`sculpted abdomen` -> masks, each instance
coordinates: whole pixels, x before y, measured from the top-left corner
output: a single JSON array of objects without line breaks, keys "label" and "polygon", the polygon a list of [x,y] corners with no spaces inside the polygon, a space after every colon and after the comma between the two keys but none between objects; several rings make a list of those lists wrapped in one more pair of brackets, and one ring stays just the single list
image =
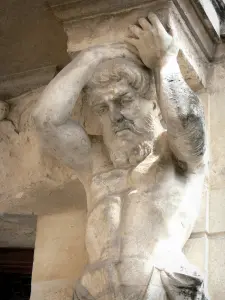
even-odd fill
[{"label": "sculpted abdomen", "polygon": [[[173,168],[166,166],[161,175],[155,174],[155,166],[154,169],[154,177],[151,173],[151,169],[146,175],[140,175],[138,187],[132,183],[132,179],[129,177],[131,173],[126,170],[115,170],[95,175],[93,178],[91,186],[91,203],[88,212],[88,218],[86,238],[87,249],[92,262],[100,259],[117,258],[121,256],[137,255],[144,258],[147,257],[160,239],[167,239],[169,234],[168,229],[168,223],[176,213],[183,198],[182,188],[184,191],[184,183],[174,182],[177,181]],[[152,178],[160,177],[158,182],[152,182]],[[141,182],[148,183],[142,186]]]},{"label": "sculpted abdomen", "polygon": [[110,196],[105,199],[99,202],[98,204],[89,214],[87,225],[86,240],[86,244],[90,259],[91,263],[97,260],[102,260],[110,258],[118,254],[119,244],[118,235],[118,231],[120,226],[121,208],[121,200],[119,196]]}]

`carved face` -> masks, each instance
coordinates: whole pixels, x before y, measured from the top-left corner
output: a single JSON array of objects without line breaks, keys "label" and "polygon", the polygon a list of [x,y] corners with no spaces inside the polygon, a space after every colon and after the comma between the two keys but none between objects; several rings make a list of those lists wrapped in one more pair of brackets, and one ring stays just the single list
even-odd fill
[{"label": "carved face", "polygon": [[120,143],[121,146],[133,146],[143,141],[152,139],[154,135],[154,124],[158,116],[158,112],[156,102],[144,98],[138,94],[138,91],[133,88],[124,79],[119,82],[113,82],[104,88],[99,88],[93,91],[91,105],[94,112],[99,118],[101,125],[102,123],[103,136],[105,141],[108,145],[112,145],[114,143]]},{"label": "carved face", "polygon": [[[159,111],[155,99],[155,87],[152,78],[151,71],[129,60],[119,58],[104,62],[98,68],[88,85],[86,92],[88,101],[91,106],[93,111],[98,117],[101,125],[104,142],[109,151],[111,159],[116,166],[129,163],[135,164],[137,161],[141,161],[149,150],[147,149],[152,142],[156,135],[156,131],[161,127],[159,117]],[[132,163],[130,158],[135,156],[135,158]]]}]

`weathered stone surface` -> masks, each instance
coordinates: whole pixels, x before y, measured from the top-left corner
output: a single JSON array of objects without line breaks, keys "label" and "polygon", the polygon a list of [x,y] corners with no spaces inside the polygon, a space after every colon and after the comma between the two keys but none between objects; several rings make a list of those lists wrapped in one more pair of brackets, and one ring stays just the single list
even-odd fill
[{"label": "weathered stone surface", "polygon": [[36,235],[36,216],[32,215],[18,215],[0,214],[0,247],[7,248],[34,248],[35,239]]},{"label": "weathered stone surface", "polygon": [[[68,50],[71,55],[74,56],[76,52],[95,45],[107,43],[123,42],[125,37],[129,35],[127,28],[130,23],[134,22],[139,17],[146,16],[146,11],[156,10],[161,18],[166,24],[168,19],[168,7],[163,9],[161,8],[156,9],[157,7],[154,2],[154,6],[150,5],[147,7],[126,12],[122,12],[118,14],[110,16],[102,16],[91,20],[87,19],[77,23],[67,24],[65,29],[68,36]],[[191,47],[191,43],[193,43],[191,34],[189,34],[185,24],[181,19],[175,8],[174,9],[174,14],[170,13],[170,26],[174,29],[174,34],[179,41],[181,49],[182,50],[179,56],[179,62],[186,80],[195,91],[201,87],[201,80],[205,85],[205,78],[207,71],[207,61],[203,56],[196,59],[198,51]],[[181,23],[184,28],[179,28],[177,23]],[[198,70],[196,74],[193,68]]]},{"label": "weathered stone surface", "polygon": [[[2,138],[0,142],[2,151],[0,156],[1,160],[1,184],[0,207],[0,212],[17,213],[33,213],[37,214],[54,213],[72,207],[82,207],[85,209],[86,198],[84,190],[81,184],[76,179],[74,172],[70,169],[63,166],[60,162],[49,156],[44,155],[40,151],[40,146],[39,139],[33,127],[30,115],[35,103],[43,91],[44,87],[24,94],[10,100],[11,110],[8,119],[13,121],[13,125],[10,121],[4,121],[0,123],[0,127]],[[83,105],[81,97],[75,107],[74,118],[79,120],[80,123],[85,126],[86,130],[91,134],[101,133],[101,128],[97,118],[89,108],[85,102]],[[205,224],[204,217],[205,204],[203,199],[202,211],[197,221],[195,232],[200,230],[201,232]],[[206,122],[207,120],[207,95],[202,91],[199,95],[205,108]],[[73,194],[77,195],[75,200]],[[60,198],[64,199],[63,203]]]},{"label": "weathered stone surface", "polygon": [[224,187],[225,171],[224,166],[225,158],[224,154],[225,140],[224,130],[223,129],[225,124],[224,119],[225,112],[224,99],[225,71],[225,64],[223,60],[224,56],[223,51],[224,45],[220,45],[217,50],[217,62],[212,67],[208,86],[210,105],[209,116],[210,114],[210,179],[209,208],[209,230],[210,234],[209,245],[209,256],[208,260],[209,270],[209,290],[211,299],[221,300],[225,298],[224,280],[225,282],[224,271],[225,261],[224,257],[225,235],[225,224],[224,220],[225,208]]},{"label": "weathered stone surface", "polygon": [[60,5],[52,6],[52,8],[57,17],[63,22],[65,30],[68,36],[68,52],[73,56],[75,51],[76,52],[93,45],[105,43],[123,41],[125,36],[128,34],[127,29],[128,24],[136,21],[138,17],[147,16],[148,11],[153,11],[157,13],[164,22],[168,24],[179,41],[182,52],[179,59],[181,67],[187,81],[195,90],[200,88],[201,84],[206,85],[207,68],[208,60],[212,60],[215,50],[215,45],[207,32],[205,27],[200,20],[192,4],[188,1],[178,1],[127,1],[123,2],[119,1],[111,1],[111,3],[103,1],[98,1],[94,7],[90,1],[81,1],[78,3],[68,3]]},{"label": "weathered stone surface", "polygon": [[194,234],[195,233],[205,232],[208,231],[208,218],[209,194],[209,189],[207,183],[205,183],[204,190],[202,195],[202,199],[200,209],[199,214],[197,218],[195,226],[193,230]]},{"label": "weathered stone surface", "polygon": [[59,280],[55,280],[40,282],[32,284],[30,300],[72,300],[73,298],[73,294],[74,290],[73,285],[74,287],[74,281],[72,280],[58,279]]},{"label": "weathered stone surface", "polygon": [[87,261],[87,258],[84,241],[85,237],[86,217],[86,211],[83,211],[75,209],[71,209],[65,212],[52,215],[44,215],[38,217],[37,226],[35,247],[32,280],[32,284],[34,284],[62,279],[70,279],[76,281],[80,276]]},{"label": "weathered stone surface", "polygon": [[[144,18],[137,20],[142,28],[133,25],[130,29],[136,37],[126,41],[136,47],[136,54],[125,44],[111,44],[92,48],[82,52],[63,70],[54,79],[45,90],[39,100],[33,114],[37,129],[40,133],[43,148],[75,171],[85,188],[87,199],[87,222],[85,243],[89,260],[75,289],[80,300],[84,290],[94,298],[101,299],[127,299],[131,296],[137,298],[141,293],[147,294],[146,298],[165,299],[176,299],[180,294],[182,299],[187,299],[187,293],[192,287],[193,291],[189,298],[197,298],[197,294],[203,298],[202,281],[195,279],[196,283],[190,285],[189,276],[202,277],[185,258],[182,252],[183,246],[189,237],[198,214],[205,174],[205,120],[198,98],[190,89],[183,78],[177,60],[178,49],[176,39],[166,32],[156,15],[148,14],[149,22]],[[70,120],[71,114],[81,94],[101,124],[102,136],[88,136],[81,124]],[[180,282],[177,276],[184,281],[184,287],[180,288]],[[167,130],[162,126],[160,115],[166,126]],[[55,267],[53,274],[59,272],[60,268]],[[177,19],[171,17],[171,23]]]},{"label": "weathered stone surface", "polygon": [[225,235],[219,237],[210,238],[209,243],[209,278],[208,282],[209,286],[209,292],[212,300],[224,300],[225,298],[225,287],[224,289],[225,275],[224,271],[225,267],[225,257],[224,253],[225,245]]},{"label": "weathered stone surface", "polygon": [[196,265],[203,274],[207,274],[207,264],[208,256],[207,258],[208,246],[208,239],[205,235],[204,237],[194,238],[190,238],[185,245],[184,250],[184,252],[189,261],[193,264]]},{"label": "weathered stone surface", "polygon": [[224,219],[225,213],[225,187],[221,188],[215,189],[210,189],[209,214],[209,229],[211,233],[224,232],[225,232],[225,217]]},{"label": "weathered stone surface", "polygon": [[[112,16],[118,14],[122,12],[128,12],[133,10],[137,10],[142,7],[148,8],[150,4],[153,10],[158,6],[170,5],[169,1],[162,0],[157,1],[135,0],[118,1],[110,0],[107,1],[101,0],[94,5],[91,1],[84,1],[64,3],[54,5],[54,3],[50,4],[57,18],[64,22],[66,26],[67,24],[69,27],[71,23],[81,23],[83,20],[88,19],[92,20],[101,16]],[[190,1],[175,0],[173,3],[177,8],[184,19],[188,27],[195,37],[197,42],[209,58],[213,58],[214,50],[215,46],[206,29],[204,22],[204,20],[206,24],[208,20],[207,17],[203,20],[200,21],[199,16],[199,12],[198,8],[196,14],[196,4]],[[208,25],[211,25],[212,23],[208,21]],[[212,13],[214,14],[215,10],[213,9]]]},{"label": "weathered stone surface", "polygon": [[[84,265],[84,257],[79,244],[81,237],[77,235],[84,229],[86,209],[86,198],[81,184],[77,179],[74,171],[66,167],[60,162],[41,152],[39,146],[40,141],[33,128],[32,121],[29,117],[34,103],[40,95],[38,90],[37,94],[11,100],[12,108],[10,115],[10,121],[6,121],[0,124],[4,137],[9,136],[5,140],[2,162],[9,158],[6,154],[8,148],[12,159],[11,164],[2,177],[4,195],[0,199],[0,209],[15,212],[30,211],[40,215],[49,213],[53,215],[39,217],[39,222],[33,278],[32,299],[71,299],[72,291],[72,282],[79,277]],[[81,24],[74,22],[67,22],[66,26],[69,37],[69,46],[74,52],[99,43],[121,41],[127,35],[126,26],[139,16],[146,16],[146,12],[149,7],[149,3],[143,7],[133,10],[119,12],[110,16],[97,15],[91,21],[84,16]],[[177,9],[173,7],[172,11],[166,8],[158,13],[167,24],[168,19],[177,39],[180,40],[182,51],[179,57],[179,64],[188,83],[197,90],[200,81],[205,82],[205,76],[207,68],[206,54],[201,52],[202,48],[195,44],[192,34],[187,29]],[[94,219],[90,217],[88,242],[87,244],[92,262],[94,257],[103,241],[107,240],[107,246],[103,251],[103,256],[111,255],[110,249],[111,245],[107,238],[112,235],[117,220],[115,216],[120,215],[118,209],[119,205],[115,200],[110,208],[97,213]],[[130,208],[132,227],[124,236],[132,235],[136,228],[140,229],[137,241],[129,240],[125,244],[129,254],[136,255],[147,239],[142,239],[143,229],[138,227],[145,218],[145,210]],[[205,238],[196,238],[188,241],[185,250],[192,263],[196,263],[205,272],[205,255],[207,242]],[[85,105],[80,102],[75,109],[75,116],[90,134],[100,133],[102,129]],[[123,183],[124,174],[119,173],[115,177],[119,180],[115,181],[109,175],[109,181],[95,178],[100,188],[96,193],[104,194],[105,189],[111,194],[119,189]],[[200,216],[195,227],[195,232],[203,232],[207,230],[207,215],[208,203],[206,194],[203,203]],[[93,160],[96,172],[98,173],[108,166],[108,156],[104,157],[106,149],[97,149]],[[128,180],[133,188],[136,181],[141,185],[145,180],[151,183],[154,177],[150,178],[140,177],[141,169]],[[138,268],[134,266],[133,270],[124,278],[129,281],[132,275],[141,278]],[[122,265],[119,271],[124,275],[131,263]],[[202,33],[200,41],[207,39],[202,27],[198,27],[198,34]],[[205,107],[208,115],[208,97],[204,94]],[[214,49],[209,39],[209,47],[204,49],[210,52]],[[99,161],[103,155],[105,160],[99,170]],[[97,137],[93,146],[98,148],[100,144]],[[86,190],[91,189],[91,184],[86,182]],[[94,237],[99,240],[95,243],[89,243]],[[91,215],[90,202],[90,196],[88,202],[88,210]],[[136,201],[134,193],[130,195],[133,202]],[[104,216],[109,215],[113,210],[112,217],[108,219]],[[91,288],[96,289],[97,284],[90,284]],[[194,195],[189,195],[189,200],[195,199]],[[166,187],[168,191],[173,184],[168,186],[168,179]],[[87,284],[88,279],[84,276],[83,281]],[[171,225],[172,230],[180,226]],[[18,163],[18,170],[12,171]],[[173,189],[171,193],[176,195],[177,191]],[[79,261],[79,266],[75,269],[76,262]],[[105,280],[97,280],[98,285]],[[81,41],[84,35],[88,39]],[[189,59],[189,63],[185,63],[185,59]],[[191,20],[195,23],[196,16]],[[191,211],[190,203],[187,207]],[[191,212],[187,219],[192,217]],[[76,235],[73,229],[77,230]],[[165,252],[162,257],[166,257]],[[140,222],[135,221],[139,218]],[[139,269],[143,271],[143,267]]]},{"label": "weathered stone surface", "polygon": [[0,182],[1,186],[0,201],[0,212],[17,213],[28,213],[41,214],[57,212],[71,208],[85,209],[86,205],[86,197],[82,186],[77,179],[73,171],[63,165],[58,161],[40,150],[40,141],[35,129],[34,129],[31,117],[33,108],[44,87],[31,91],[19,97],[14,98],[9,101],[11,108],[10,113],[7,120],[0,121],[0,131],[1,135],[0,144],[1,149],[0,160]]},{"label": "weathered stone surface", "polygon": [[45,85],[55,76],[56,72],[56,66],[50,66],[46,67],[19,73],[9,75],[0,77],[0,100],[7,100],[18,96],[27,92],[41,87]]},{"label": "weathered stone surface", "polygon": [[211,138],[210,151],[211,160],[210,167],[210,185],[212,189],[219,189],[224,187],[225,165],[225,154],[224,150],[225,146],[225,131],[221,129],[225,127],[225,121],[224,114],[225,116],[224,94],[225,72],[225,64],[221,63],[222,64],[216,64],[213,69],[213,73],[210,84],[209,88],[210,92],[210,134]]},{"label": "weathered stone surface", "polygon": [[[52,215],[44,215],[38,217],[33,268],[32,279],[31,300],[73,300],[74,286],[76,281],[80,276],[83,269],[87,261],[86,250],[84,244],[86,217],[86,211],[82,211],[77,209],[69,209],[65,212]],[[62,197],[60,201],[64,201]]]}]

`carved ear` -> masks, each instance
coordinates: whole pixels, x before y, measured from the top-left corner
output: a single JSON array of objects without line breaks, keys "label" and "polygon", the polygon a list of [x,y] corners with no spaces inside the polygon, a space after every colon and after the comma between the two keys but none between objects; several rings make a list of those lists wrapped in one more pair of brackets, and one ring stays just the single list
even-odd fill
[{"label": "carved ear", "polygon": [[160,109],[157,103],[157,101],[153,100],[152,101],[152,108],[154,112],[155,116],[156,115],[161,119],[162,118]]}]

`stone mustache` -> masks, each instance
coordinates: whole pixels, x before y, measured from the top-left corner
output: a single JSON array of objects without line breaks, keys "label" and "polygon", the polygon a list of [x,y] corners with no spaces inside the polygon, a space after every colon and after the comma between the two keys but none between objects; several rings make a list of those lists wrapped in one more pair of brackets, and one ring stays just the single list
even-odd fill
[{"label": "stone mustache", "polygon": [[[89,262],[75,288],[74,299],[129,300],[198,300],[206,299],[203,279],[194,266],[190,265],[182,252],[182,248],[191,234],[199,209],[205,173],[206,159],[206,135],[203,109],[198,98],[184,81],[177,62],[178,47],[174,39],[165,29],[155,14],[150,13],[147,18],[140,18],[137,25],[130,26],[131,36],[122,44],[104,45],[90,48],[80,53],[52,80],[43,93],[34,110],[34,119],[44,147],[56,157],[75,170],[86,191],[87,197],[88,217],[86,233],[86,246],[89,256]],[[72,110],[81,94],[101,125],[101,135],[89,135],[79,123],[71,119]]]}]

